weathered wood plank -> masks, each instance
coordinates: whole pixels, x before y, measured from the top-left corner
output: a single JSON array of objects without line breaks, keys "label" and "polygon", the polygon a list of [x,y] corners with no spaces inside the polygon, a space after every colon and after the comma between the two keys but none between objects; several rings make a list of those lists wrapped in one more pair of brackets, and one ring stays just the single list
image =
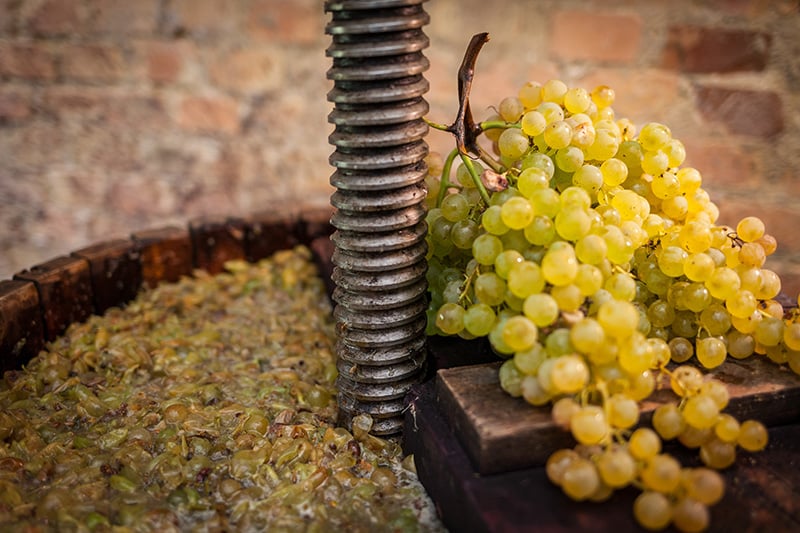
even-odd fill
[{"label": "weathered wood plank", "polygon": [[44,337],[46,341],[55,340],[72,322],[82,322],[93,313],[93,297],[89,264],[85,259],[65,256],[56,258],[16,274],[14,279],[34,282],[39,295],[39,301],[42,309],[44,324]]},{"label": "weathered wood plank", "polygon": [[312,241],[320,237],[330,237],[334,230],[330,221],[332,214],[332,208],[329,206],[318,206],[304,209],[300,213],[296,228],[299,241],[303,244],[310,245]]},{"label": "weathered wood plank", "polygon": [[543,464],[553,450],[572,444],[571,436],[552,424],[549,409],[532,407],[521,399],[511,397],[500,388],[497,371],[501,363],[491,363],[439,370],[436,377],[436,396],[439,408],[446,416],[472,462],[476,471],[483,474],[501,472]]},{"label": "weathered wood plank", "polygon": [[319,270],[321,276],[325,284],[328,297],[332,300],[333,292],[335,288],[335,284],[331,278],[333,272],[334,266],[332,262],[332,257],[334,249],[334,245],[328,236],[322,236],[312,240],[309,247],[312,252],[313,259]]},{"label": "weathered wood plank", "polygon": [[154,287],[163,281],[172,282],[178,281],[181,277],[191,275],[193,270],[193,255],[191,241],[188,229],[176,227],[166,227],[133,233],[132,238],[135,242],[141,259],[142,273],[142,281],[149,287]]},{"label": "weathered wood plank", "polygon": [[279,250],[292,248],[300,243],[297,228],[299,218],[298,214],[290,212],[285,209],[276,208],[262,211],[248,216],[244,222],[245,233],[244,242],[247,261],[254,262],[267,257]]},{"label": "weathered wood plank", "polygon": [[428,365],[433,374],[441,369],[496,362],[501,359],[491,351],[488,338],[484,337],[468,340],[455,336],[437,336],[428,337]]},{"label": "weathered wood plank", "polygon": [[94,310],[95,314],[101,314],[111,307],[118,306],[128,302],[136,296],[142,284],[142,270],[139,253],[134,242],[128,239],[117,239],[95,244],[72,252],[72,256],[82,258],[89,262],[92,286]]},{"label": "weathered wood plank", "polygon": [[211,274],[216,274],[222,272],[226,261],[245,258],[245,226],[242,220],[230,218],[219,218],[205,217],[192,220],[189,225],[194,255],[194,266]]},{"label": "weathered wood plank", "polygon": [[44,345],[44,334],[42,312],[40,305],[38,292],[34,283],[29,281],[13,280],[1,280],[0,285],[0,373],[7,370],[19,369],[42,349]]},{"label": "weathered wood plank", "polygon": [[[485,474],[541,465],[554,449],[574,444],[570,435],[552,424],[549,407],[535,408],[519,398],[513,398],[501,390],[497,374],[499,363],[439,370],[436,380],[437,401],[478,472]],[[756,418],[768,425],[773,425],[800,420],[800,378],[788,370],[758,356],[739,361],[731,358],[709,373],[728,385],[731,401],[726,411],[741,419]],[[658,391],[642,405],[642,422],[648,422],[651,413],[659,404],[678,398],[667,388]]]}]

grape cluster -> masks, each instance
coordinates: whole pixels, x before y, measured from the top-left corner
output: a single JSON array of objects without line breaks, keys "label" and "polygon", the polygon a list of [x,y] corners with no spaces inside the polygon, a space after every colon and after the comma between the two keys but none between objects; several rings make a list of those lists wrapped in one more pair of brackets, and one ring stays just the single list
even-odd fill
[{"label": "grape cluster", "polygon": [[[780,276],[765,266],[766,258],[776,250],[776,242],[757,217],[744,217],[734,228],[718,223],[719,211],[703,188],[700,171],[684,165],[685,147],[665,125],[653,122],[638,129],[630,120],[614,116],[614,90],[604,85],[589,91],[553,79],[543,84],[528,82],[515,97],[503,98],[494,114],[479,125],[492,150],[476,145],[470,155],[456,149],[445,158],[433,153],[428,159],[428,335],[488,336],[492,349],[505,360],[499,371],[500,386],[509,394],[536,406],[552,405],[553,420],[573,434],[577,448],[555,452],[547,463],[548,476],[572,499],[604,500],[616,489],[633,484],[643,489],[634,506],[634,516],[643,527],[657,530],[671,524],[682,531],[701,531],[709,522],[708,506],[721,498],[724,488],[717,470],[732,465],[738,447],[753,452],[765,447],[768,433],[758,421],[739,421],[723,412],[729,399],[725,385],[700,371],[717,367],[729,357],[765,356],[800,373],[800,320],[776,300],[781,290]],[[652,429],[638,426],[641,402],[658,388],[669,386],[678,398],[654,411]],[[688,469],[660,448],[670,438],[698,451],[704,467]]]}]

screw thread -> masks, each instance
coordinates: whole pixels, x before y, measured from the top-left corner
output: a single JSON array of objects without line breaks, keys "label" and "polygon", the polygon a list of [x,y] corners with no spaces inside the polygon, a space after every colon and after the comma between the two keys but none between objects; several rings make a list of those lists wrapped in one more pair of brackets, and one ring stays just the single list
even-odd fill
[{"label": "screw thread", "polygon": [[429,86],[423,75],[429,64],[422,52],[429,44],[422,28],[429,20],[420,0],[329,0],[324,7],[332,15],[325,32],[333,37],[327,52],[333,63],[327,75],[334,85],[327,98],[334,106],[328,121],[336,126],[328,141],[336,148],[329,161],[336,169],[330,181],[337,188],[330,201],[336,210],[331,220],[334,229],[334,315],[338,331],[337,354],[340,423],[351,428],[353,417],[363,413],[373,416],[373,435],[391,435],[402,431],[404,398],[410,387],[421,379],[425,364],[426,284],[425,163],[428,147],[423,138],[429,129],[423,119],[429,108],[423,97]]}]

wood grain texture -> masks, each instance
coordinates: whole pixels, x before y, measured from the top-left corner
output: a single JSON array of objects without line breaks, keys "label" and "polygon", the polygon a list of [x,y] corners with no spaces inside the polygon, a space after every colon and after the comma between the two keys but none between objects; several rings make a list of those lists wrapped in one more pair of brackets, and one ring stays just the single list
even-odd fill
[{"label": "wood grain texture", "polygon": [[18,369],[40,351],[44,344],[44,334],[42,312],[39,301],[39,295],[34,282],[17,280],[1,280],[0,285],[0,373],[7,370]]},{"label": "wood grain texture", "polygon": [[291,213],[276,207],[275,209],[269,209],[259,212],[247,217],[244,224],[246,257],[248,261],[254,262],[267,257],[278,250],[291,248],[300,243],[297,230],[299,216],[295,213]]},{"label": "wood grain texture", "polygon": [[[438,405],[462,443],[477,472],[487,474],[541,465],[556,448],[573,445],[571,435],[553,425],[549,407],[533,407],[520,398],[513,398],[500,389],[497,371],[500,362],[439,370],[436,379],[436,396]],[[787,368],[779,366],[763,358],[755,356],[744,360],[730,359],[709,373],[727,384],[731,396],[730,405],[724,410],[740,419],[755,418],[770,426],[800,420],[800,378]],[[678,399],[664,382],[663,387],[642,404],[642,422],[647,424],[653,410],[660,404]]]},{"label": "wood grain texture", "polygon": [[242,220],[230,218],[215,218],[205,217],[192,220],[189,225],[194,256],[194,266],[204,270],[211,274],[216,274],[222,272],[226,261],[245,258],[245,226]]},{"label": "wood grain texture", "polygon": [[136,247],[136,243],[129,239],[116,239],[95,244],[72,252],[72,256],[85,259],[89,263],[93,296],[94,314],[101,314],[111,307],[118,306],[128,302],[136,296],[142,284],[142,270],[139,252]]},{"label": "wood grain texture", "polygon": [[141,259],[143,283],[149,287],[154,287],[163,281],[172,282],[178,281],[182,276],[190,276],[193,270],[193,254],[190,236],[188,228],[174,227],[166,227],[134,233],[131,237],[136,243]]},{"label": "wood grain texture", "polygon": [[14,279],[34,282],[43,314],[44,336],[45,341],[55,340],[72,322],[82,322],[93,313],[93,296],[89,263],[85,259],[65,256],[56,258],[16,274]]}]

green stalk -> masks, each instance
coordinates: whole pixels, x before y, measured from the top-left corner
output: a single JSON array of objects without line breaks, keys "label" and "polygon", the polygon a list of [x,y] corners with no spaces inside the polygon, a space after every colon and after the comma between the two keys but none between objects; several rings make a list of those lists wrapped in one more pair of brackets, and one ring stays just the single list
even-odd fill
[{"label": "green stalk", "polygon": [[462,161],[469,173],[484,202],[488,206],[490,202],[490,198],[488,193],[476,171],[472,162],[470,158],[465,154],[459,153]]},{"label": "green stalk", "polygon": [[497,161],[482,147],[476,143],[476,147],[478,151],[479,158],[486,164],[491,167],[491,169],[501,175],[506,169]]},{"label": "green stalk", "polygon": [[520,122],[512,123],[500,120],[498,121],[484,121],[479,124],[482,130],[494,129],[521,128]]},{"label": "green stalk", "polygon": [[440,188],[437,197],[436,206],[440,207],[446,193],[450,186],[449,178],[454,160],[458,153],[458,149],[453,149],[448,155],[444,163],[442,174],[440,180]]},{"label": "green stalk", "polygon": [[426,117],[423,117],[423,119],[428,126],[435,129],[442,131],[446,131],[449,132],[451,128],[451,126],[446,125],[434,122],[430,120]]}]

